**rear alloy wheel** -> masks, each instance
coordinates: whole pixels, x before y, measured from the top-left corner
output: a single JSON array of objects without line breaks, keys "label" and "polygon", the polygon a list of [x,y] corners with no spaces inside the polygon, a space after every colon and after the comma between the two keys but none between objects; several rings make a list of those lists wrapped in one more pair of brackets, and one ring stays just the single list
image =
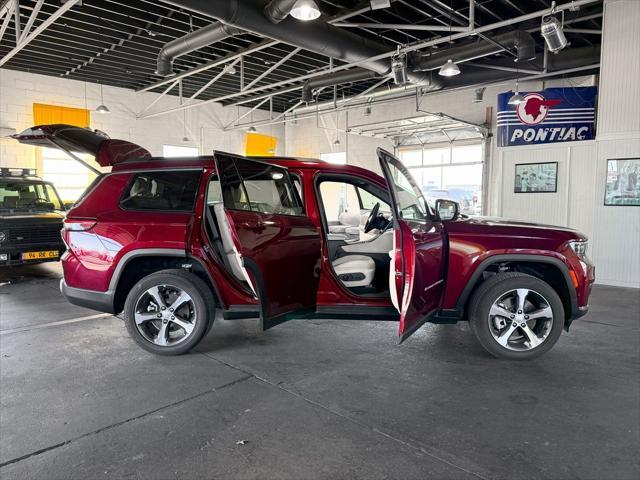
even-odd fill
[{"label": "rear alloy wheel", "polygon": [[470,321],[472,329],[482,346],[494,356],[511,359],[532,359],[544,353],[554,346],[560,335],[564,324],[564,310],[561,299],[552,287],[542,280],[532,276],[516,272],[498,274],[485,281],[474,294],[470,306]]},{"label": "rear alloy wheel", "polygon": [[125,320],[129,333],[140,346],[153,353],[167,355],[176,355],[185,353],[191,349],[202,339],[215,312],[215,302],[207,286],[196,275],[180,270],[166,270],[146,276],[136,284],[128,295],[125,305]]}]

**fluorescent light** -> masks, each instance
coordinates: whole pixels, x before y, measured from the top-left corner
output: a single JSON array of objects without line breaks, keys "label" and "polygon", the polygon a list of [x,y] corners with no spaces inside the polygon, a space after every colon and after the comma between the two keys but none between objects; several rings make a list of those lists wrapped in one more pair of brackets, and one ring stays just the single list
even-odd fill
[{"label": "fluorescent light", "polygon": [[298,20],[305,21],[309,21],[317,19],[321,13],[318,6],[314,0],[298,0],[290,11],[290,15]]},{"label": "fluorescent light", "polygon": [[448,61],[441,67],[439,71],[439,75],[447,77],[455,76],[461,73],[459,68],[456,63],[451,60],[453,59],[448,59]]}]

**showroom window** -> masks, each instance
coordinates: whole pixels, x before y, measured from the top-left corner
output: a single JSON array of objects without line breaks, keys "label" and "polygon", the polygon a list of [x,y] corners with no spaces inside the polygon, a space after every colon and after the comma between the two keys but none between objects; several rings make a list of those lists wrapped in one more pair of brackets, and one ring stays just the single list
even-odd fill
[{"label": "showroom window", "polygon": [[461,212],[468,215],[482,215],[483,165],[483,144],[477,143],[460,145],[429,148],[422,148],[418,147],[401,149],[399,155],[401,160],[421,187],[428,202],[433,205],[436,199],[443,198],[454,200],[460,204]]},{"label": "showroom window", "polygon": [[199,155],[198,148],[194,147],[183,146],[169,145],[163,145],[163,157],[196,157]]},{"label": "showroom window", "polygon": [[[41,177],[45,180],[53,183],[60,196],[63,201],[76,201],[81,195],[92,180],[94,175],[83,165],[70,157],[64,152],[60,150],[52,148],[42,148],[41,155],[42,164]],[[93,158],[87,154],[75,153],[79,158],[90,162]]]}]

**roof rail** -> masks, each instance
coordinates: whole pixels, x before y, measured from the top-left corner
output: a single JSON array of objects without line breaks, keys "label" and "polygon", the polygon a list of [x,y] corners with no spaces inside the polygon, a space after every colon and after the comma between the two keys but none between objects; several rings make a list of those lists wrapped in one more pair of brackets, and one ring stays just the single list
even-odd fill
[{"label": "roof rail", "polygon": [[16,168],[2,167],[0,170],[0,177],[36,177],[36,169],[30,168]]}]

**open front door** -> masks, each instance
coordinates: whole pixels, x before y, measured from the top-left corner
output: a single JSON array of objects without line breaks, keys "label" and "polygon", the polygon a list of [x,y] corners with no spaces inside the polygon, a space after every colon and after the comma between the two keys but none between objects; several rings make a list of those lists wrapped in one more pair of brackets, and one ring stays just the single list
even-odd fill
[{"label": "open front door", "polygon": [[285,168],[222,153],[215,153],[215,160],[221,185],[224,208],[241,261],[252,287],[260,299],[262,327],[267,329],[301,314],[315,310],[318,286],[321,249],[320,234],[311,219],[306,216],[302,202]]},{"label": "open front door", "polygon": [[392,301],[400,313],[399,335],[401,343],[412,334],[438,310],[440,304],[444,285],[444,230],[442,225],[430,210],[417,184],[408,171],[396,157],[382,149],[378,149],[377,153],[390,191],[390,195],[393,205],[394,247],[391,253],[390,286]]}]

